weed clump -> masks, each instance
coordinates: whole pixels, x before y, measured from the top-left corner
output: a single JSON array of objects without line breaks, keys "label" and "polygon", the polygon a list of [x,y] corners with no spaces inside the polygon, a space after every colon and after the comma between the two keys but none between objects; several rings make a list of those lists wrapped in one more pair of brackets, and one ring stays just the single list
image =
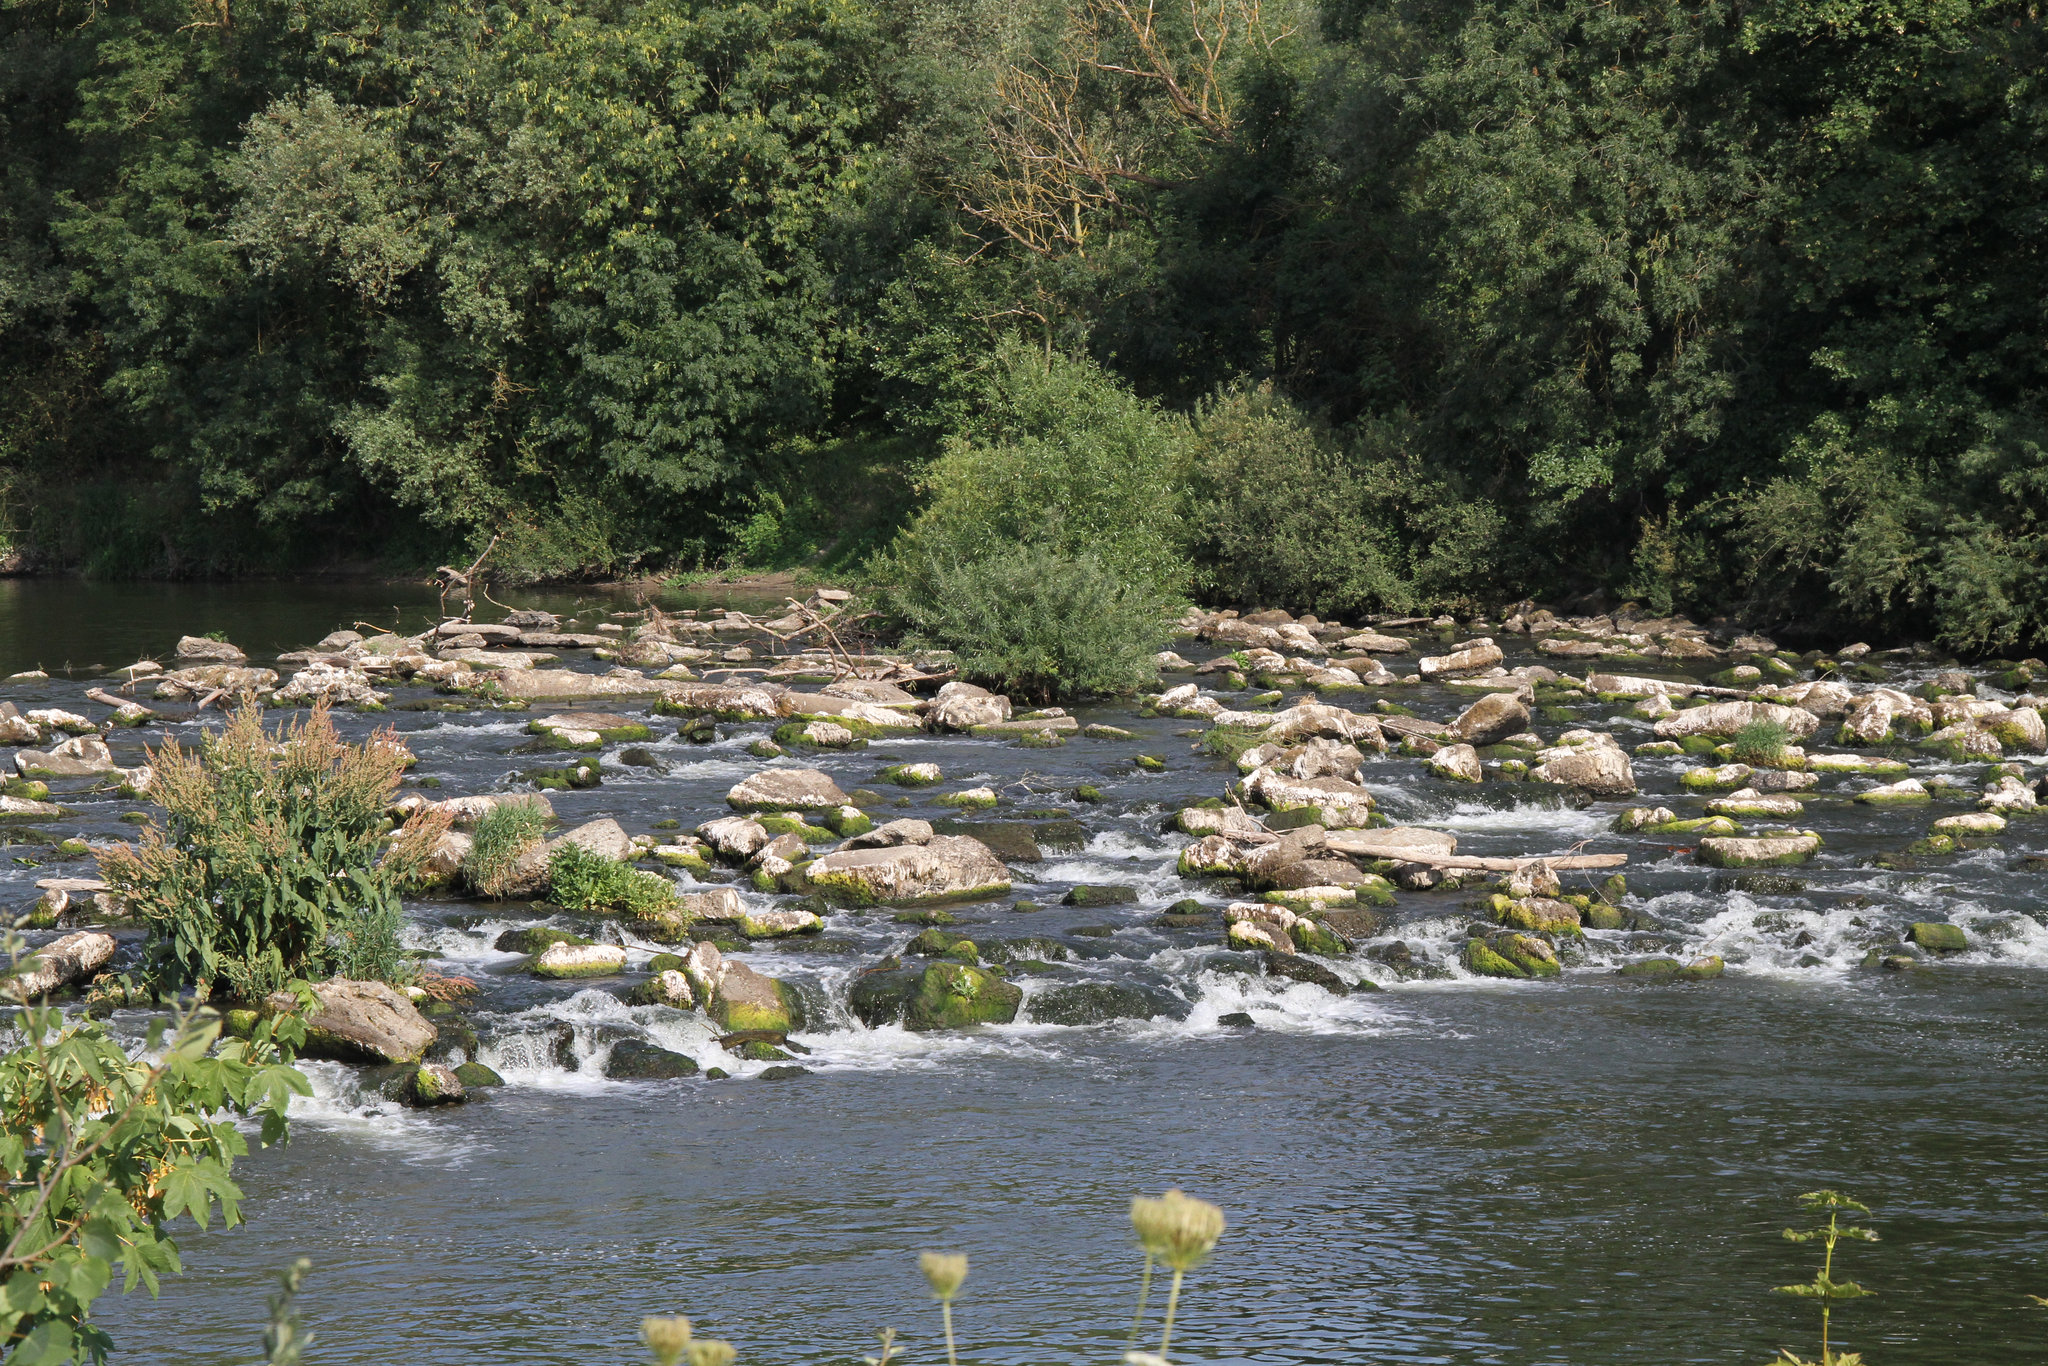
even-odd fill
[{"label": "weed clump", "polygon": [[398,981],[408,969],[397,938],[401,921],[400,889],[418,870],[447,824],[440,812],[415,814],[380,863],[378,856],[385,810],[411,757],[394,732],[384,731],[357,745],[341,739],[322,704],[301,723],[266,732],[259,707],[251,704],[234,714],[220,734],[204,737],[196,751],[170,742],[150,754],[156,777],[150,794],[167,811],[165,829],[146,829],[140,842],[101,855],[101,874],[147,929],[147,971],[161,987],[256,1000],[298,978],[338,974]]},{"label": "weed clump", "polygon": [[674,886],[664,877],[642,871],[571,843],[562,843],[549,860],[550,900],[566,909],[592,913],[615,912],[638,918],[650,918],[675,906]]},{"label": "weed clump", "polygon": [[500,803],[478,821],[472,837],[472,847],[463,862],[463,872],[470,885],[481,895],[500,899],[510,891],[520,857],[542,837],[552,818],[547,809],[535,802]]},{"label": "weed clump", "polygon": [[1782,723],[1768,720],[1757,720],[1746,725],[1732,737],[1730,748],[1732,761],[1758,766],[1772,764],[1780,760],[1789,742],[1790,733]]}]

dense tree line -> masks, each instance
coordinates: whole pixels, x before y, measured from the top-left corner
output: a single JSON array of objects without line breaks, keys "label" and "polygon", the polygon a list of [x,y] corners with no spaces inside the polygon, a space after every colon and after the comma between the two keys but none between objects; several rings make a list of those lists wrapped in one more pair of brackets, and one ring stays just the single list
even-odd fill
[{"label": "dense tree line", "polygon": [[2022,652],[2048,636],[2048,49],[2038,0],[897,0],[442,0],[7,0],[0,60],[0,457],[9,534],[43,561],[108,573],[197,573],[362,557],[416,564],[507,532],[506,554],[533,573],[600,572],[875,546],[922,502],[888,565],[972,558],[991,537],[1063,544],[1164,591],[1346,611],[1603,588],[1662,609],[1737,610]]}]

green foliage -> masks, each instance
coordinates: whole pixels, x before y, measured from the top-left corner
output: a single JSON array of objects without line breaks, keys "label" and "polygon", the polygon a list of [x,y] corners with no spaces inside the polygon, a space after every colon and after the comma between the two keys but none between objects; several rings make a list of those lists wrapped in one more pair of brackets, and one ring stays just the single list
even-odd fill
[{"label": "green foliage", "polygon": [[1115,577],[1161,594],[1179,594],[1187,584],[1188,566],[1178,549],[1177,479],[1185,425],[1142,400],[1096,364],[1007,342],[997,352],[988,400],[970,435],[951,438],[924,478],[929,502],[876,572],[901,580],[932,573],[931,565],[964,565],[1006,546],[1030,542],[1057,556],[1090,558]]},{"label": "green foliage", "polygon": [[962,674],[1017,696],[1045,700],[1089,694],[1130,693],[1157,675],[1153,657],[1171,636],[1167,601],[1144,582],[1126,580],[1093,554],[1069,554],[1036,543],[994,545],[980,558],[963,562],[926,558],[909,564],[906,579],[887,599],[917,645],[954,651]]},{"label": "green foliage", "polygon": [[508,892],[519,858],[541,840],[551,821],[548,810],[536,802],[500,802],[479,819],[472,834],[472,845],[463,862],[463,872],[470,885],[483,896],[502,897]]},{"label": "green foliage", "polygon": [[1819,1241],[1824,1245],[1823,1263],[1810,1282],[1777,1287],[1776,1292],[1816,1301],[1820,1305],[1822,1320],[1822,1345],[1820,1359],[1808,1363],[1788,1349],[1781,1349],[1774,1366],[1860,1366],[1861,1354],[1833,1352],[1830,1341],[1831,1314],[1835,1304],[1871,1295],[1857,1283],[1833,1280],[1832,1265],[1837,1245],[1841,1240],[1878,1241],[1878,1235],[1870,1228],[1840,1225],[1839,1218],[1845,1212],[1869,1214],[1868,1207],[1834,1190],[1805,1193],[1798,1198],[1803,1208],[1815,1213],[1826,1212],[1828,1224],[1804,1230],[1784,1229],[1783,1238],[1796,1243]]},{"label": "green foliage", "polygon": [[[249,1151],[238,1118],[259,1118],[262,1143],[283,1141],[290,1097],[311,1094],[309,1081],[290,1065],[291,1050],[303,1040],[303,1023],[292,1013],[259,1022],[250,1039],[222,1039],[220,1017],[198,1006],[153,1022],[141,1056],[131,1055],[96,1023],[67,1018],[59,1009],[32,1005],[16,990],[16,1046],[0,1059],[0,1171],[7,1183],[0,1205],[0,1339],[9,1342],[8,1361],[26,1366],[104,1360],[111,1339],[88,1318],[92,1305],[121,1271],[124,1291],[142,1283],[154,1296],[162,1276],[182,1270],[169,1225],[186,1214],[205,1229],[217,1213],[225,1227],[240,1223],[242,1193],[230,1175],[235,1160]],[[24,946],[10,935],[6,950],[18,965]]]},{"label": "green foliage", "polygon": [[259,706],[251,702],[193,751],[171,742],[150,753],[156,774],[150,796],[167,811],[167,829],[148,828],[139,843],[101,855],[101,873],[147,929],[149,971],[163,987],[257,1000],[296,978],[353,970],[395,976],[399,969],[399,888],[446,824],[416,817],[386,859],[378,860],[384,813],[410,757],[394,732],[381,732],[358,746],[341,740],[322,705],[303,721],[267,733]]},{"label": "green foliage", "polygon": [[1258,607],[1279,606],[1331,616],[1406,606],[1408,589],[1394,570],[1396,539],[1379,521],[1381,497],[1326,431],[1319,430],[1267,387],[1257,391],[1233,390],[1206,401],[1197,410],[1185,489],[1184,532],[1200,589],[1220,602]]},{"label": "green foliage", "polygon": [[1730,744],[1731,757],[1734,762],[1755,765],[1768,765],[1778,760],[1789,742],[1790,736],[1788,729],[1780,722],[1760,720],[1745,725],[1732,738]]},{"label": "green foliage", "polygon": [[675,906],[674,884],[665,878],[566,842],[556,849],[549,860],[549,899],[563,908],[591,913],[619,913],[638,918],[650,918]]}]

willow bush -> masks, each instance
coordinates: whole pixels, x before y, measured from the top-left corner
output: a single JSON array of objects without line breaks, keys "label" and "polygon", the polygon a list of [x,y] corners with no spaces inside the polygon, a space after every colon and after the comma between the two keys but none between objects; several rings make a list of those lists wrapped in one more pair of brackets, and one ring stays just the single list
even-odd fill
[{"label": "willow bush", "polygon": [[402,976],[400,888],[424,860],[447,823],[439,813],[416,813],[380,861],[387,808],[411,757],[393,730],[353,745],[338,735],[323,704],[304,720],[267,731],[259,708],[251,702],[192,750],[171,741],[149,754],[156,774],[150,796],[166,811],[163,825],[146,828],[139,843],[101,855],[101,873],[148,931],[147,970],[160,988],[254,1000],[297,978],[343,974],[391,979]]}]

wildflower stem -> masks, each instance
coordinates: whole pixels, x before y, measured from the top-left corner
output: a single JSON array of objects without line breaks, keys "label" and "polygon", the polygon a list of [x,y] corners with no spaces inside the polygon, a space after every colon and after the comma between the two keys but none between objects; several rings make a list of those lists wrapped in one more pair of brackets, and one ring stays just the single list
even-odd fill
[{"label": "wildflower stem", "polygon": [[1166,1311],[1159,1354],[1163,1360],[1167,1355],[1177,1308],[1177,1302],[1184,1273],[1181,1269],[1176,1268],[1171,1282],[1168,1305]]},{"label": "wildflower stem", "polygon": [[942,1300],[941,1303],[949,1366],[957,1366],[954,1332],[949,1300]]},{"label": "wildflower stem", "polygon": [[1149,1252],[1145,1260],[1136,1312],[1129,1336],[1130,1341],[1134,1343],[1142,1325],[1148,1301],[1150,1286],[1154,1270],[1154,1259]]}]

